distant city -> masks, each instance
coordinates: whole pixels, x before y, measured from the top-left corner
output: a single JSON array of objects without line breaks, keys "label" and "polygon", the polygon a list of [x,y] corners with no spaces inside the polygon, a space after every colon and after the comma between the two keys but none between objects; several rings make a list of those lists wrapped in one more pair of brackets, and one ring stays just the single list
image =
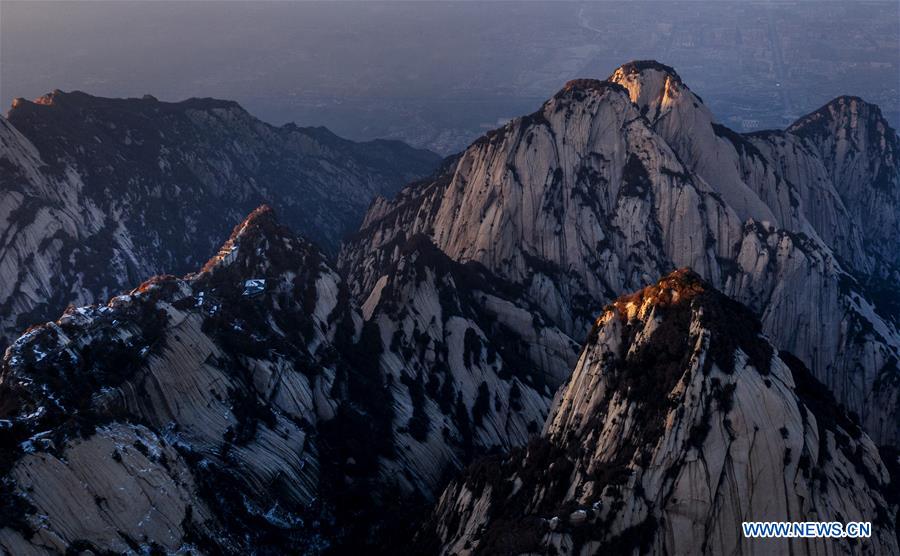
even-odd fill
[{"label": "distant city", "polygon": [[[34,97],[56,88],[110,96],[141,96],[147,92],[167,101],[204,95],[238,100],[252,113],[270,122],[323,126],[352,139],[395,138],[445,154],[458,151],[479,135],[513,117],[533,111],[568,80],[577,77],[604,77],[627,60],[653,58],[672,66],[713,111],[719,121],[739,131],[779,128],[841,94],[856,95],[878,104],[894,127],[900,127],[900,2],[605,2],[581,4],[559,2],[499,3],[475,6],[469,3],[280,3],[261,9],[257,3],[148,2],[126,9],[119,3],[25,3],[4,1],[0,10],[0,96],[6,107],[17,96]],[[111,50],[105,28],[120,25],[125,18],[134,29]],[[160,55],[147,61],[148,47]],[[78,49],[66,48],[66,40],[78,43]],[[230,62],[221,64],[223,51]]]}]

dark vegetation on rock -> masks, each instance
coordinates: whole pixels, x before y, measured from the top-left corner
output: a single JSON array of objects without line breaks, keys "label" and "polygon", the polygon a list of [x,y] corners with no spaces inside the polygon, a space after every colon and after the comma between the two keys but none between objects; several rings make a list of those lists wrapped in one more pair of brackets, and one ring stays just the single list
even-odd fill
[{"label": "dark vegetation on rock", "polygon": [[[339,138],[324,128],[275,127],[257,120],[234,102],[211,99],[192,99],[174,104],[153,99],[108,99],[77,92],[56,91],[33,102],[17,101],[4,122],[37,148],[41,166],[33,170],[50,184],[49,191],[27,171],[0,154],[0,163],[13,167],[0,177],[3,190],[21,192],[22,199],[3,224],[11,234],[28,228],[39,217],[61,213],[62,222],[74,219],[74,231],[68,225],[41,240],[39,254],[48,256],[48,290],[33,294],[44,299],[34,307],[18,310],[16,296],[0,299],[1,349],[28,325],[53,319],[72,301],[100,302],[156,273],[184,274],[198,268],[233,226],[255,207],[267,202],[279,210],[286,225],[333,254],[344,235],[357,228],[370,201],[378,195],[391,196],[412,179],[430,174],[441,160],[437,155],[393,141],[357,143]],[[16,283],[27,290],[27,276],[20,275]],[[4,228],[0,241],[15,241]],[[20,272],[33,271],[24,260]]]},{"label": "dark vegetation on rock", "polygon": [[[853,481],[869,495],[885,493],[885,480],[856,414],[847,411],[799,358],[771,346],[756,312],[791,265],[779,260],[782,248],[837,268],[841,303],[860,303],[841,324],[862,352],[888,334],[864,313],[863,297],[889,323],[898,323],[892,254],[879,253],[872,277],[855,271],[806,228],[785,229],[752,217],[729,229],[768,261],[758,277],[748,271],[707,219],[727,220],[726,191],[705,191],[683,152],[659,139],[644,106],[635,111],[626,88],[611,81],[581,79],[570,81],[537,112],[517,119],[477,140],[467,153],[445,159],[431,176],[396,192],[401,182],[432,169],[435,157],[390,141],[351,144],[321,128],[275,127],[257,122],[233,102],[204,99],[164,104],[152,98],[113,100],[57,91],[35,103],[17,102],[9,120],[37,145],[54,180],[73,168],[102,214],[125,210],[139,259],[121,262],[118,222],[106,222],[83,243],[60,231],[41,240],[38,254],[59,249],[59,256],[90,276],[80,286],[107,294],[155,269],[201,268],[183,278],[159,275],[108,304],[69,310],[58,321],[33,328],[9,349],[0,370],[0,522],[33,539],[38,510],[13,480],[12,468],[31,452],[66,457],[68,447],[115,424],[146,428],[159,437],[186,434],[177,422],[160,425],[145,378],[169,347],[186,348],[174,319],[191,318],[216,352],[201,362],[229,383],[204,402],[229,415],[210,447],[179,441],[162,457],[141,439],[118,447],[107,456],[120,465],[136,453],[155,466],[186,465],[197,491],[180,524],[186,542],[206,553],[435,553],[467,523],[463,501],[484,498],[487,522],[475,533],[476,554],[556,553],[546,533],[565,535],[577,550],[591,543],[601,553],[644,553],[660,543],[663,509],[688,461],[705,460],[718,440],[729,458],[741,431],[735,408],[746,409],[745,380],[798,410],[803,425],[777,428],[774,444],[816,431],[802,449],[777,450],[772,463],[825,490]],[[492,162],[502,177],[484,179],[482,221],[504,196],[530,188],[529,175],[544,187],[519,217],[548,219],[538,246],[479,259],[490,245],[452,257],[442,250],[436,219],[447,199],[471,186],[467,165]],[[625,151],[587,152],[575,167],[564,167],[560,153],[538,177],[514,158],[540,159],[534,145],[555,135],[583,103],[595,110],[603,101],[625,106]],[[734,146],[741,173],[756,165],[776,173],[767,142],[835,152],[835,127],[865,103],[844,96],[781,132],[740,134],[710,121],[711,133]],[[685,267],[632,294],[618,295],[674,268],[661,203],[674,203],[703,221],[689,242],[705,247],[712,279],[725,288],[744,280],[766,278],[746,308]],[[560,377],[557,367],[573,330],[583,335],[600,306],[611,299],[588,336],[584,355],[598,390],[562,393],[589,400],[565,420],[541,426]],[[299,500],[285,466],[260,489],[249,484],[246,452],[302,436],[303,464],[316,468],[312,499]],[[875,108],[864,141],[880,145],[882,157],[823,170],[833,176],[865,166],[875,178],[875,207],[892,196],[897,139]],[[267,205],[253,211],[205,266],[199,260],[236,212],[267,200],[280,208],[289,225],[281,225]],[[18,314],[16,323],[39,321],[65,301],[73,274],[57,273],[48,303]],[[336,273],[326,254],[290,231],[297,228],[333,251],[338,237],[355,227],[365,201],[378,198],[341,253]],[[624,75],[663,71],[668,92],[684,86],[674,69],[652,60],[622,65]],[[898,388],[897,357],[881,358],[874,392]],[[48,210],[41,198],[28,196],[10,215],[24,223]],[[874,519],[879,527],[896,526],[897,494],[888,491]],[[0,157],[0,185],[16,192],[24,173]],[[134,552],[158,553],[158,542],[118,533]],[[654,499],[643,476],[661,460],[667,466]],[[589,260],[583,275],[566,249],[583,239]],[[68,552],[106,552],[94,539],[70,539]],[[285,410],[275,399],[296,386],[302,410]],[[789,213],[809,203],[795,183],[788,183]],[[896,450],[881,449],[894,488],[898,483]],[[118,282],[101,278],[114,259],[120,264]],[[568,152],[579,137],[566,134],[554,148]],[[646,219],[629,233],[626,209]],[[588,214],[569,230],[568,210]],[[834,459],[852,476],[834,480]],[[496,240],[528,241],[509,229]],[[438,457],[427,482],[417,474]],[[449,483],[437,510],[431,514],[435,495]],[[663,438],[676,453],[659,458]],[[600,436],[627,430],[609,445]],[[602,195],[621,177],[618,195]],[[593,220],[611,221],[581,235]],[[620,267],[622,276],[604,276],[605,268]],[[74,142],[85,146],[77,156],[65,146]],[[10,312],[15,302],[7,298],[0,313]],[[636,510],[645,518],[619,519]]]}]

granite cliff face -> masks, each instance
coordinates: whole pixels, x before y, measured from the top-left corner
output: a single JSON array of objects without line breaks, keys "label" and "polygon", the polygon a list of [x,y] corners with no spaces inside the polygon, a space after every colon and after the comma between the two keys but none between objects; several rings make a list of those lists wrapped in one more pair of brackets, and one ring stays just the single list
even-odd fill
[{"label": "granite cliff face", "polygon": [[[671,68],[648,61],[625,64],[606,80],[572,80],[534,114],[513,120],[387,200],[398,180],[437,164],[430,155],[390,143],[353,144],[318,129],[267,126],[227,101],[107,100],[67,92],[16,105],[0,128],[0,336],[33,326],[7,349],[0,368],[0,548],[15,555],[76,552],[245,554],[399,552],[459,554],[537,553],[897,553],[897,444],[900,440],[900,335],[897,137],[874,106],[843,96],[784,130],[741,135],[721,126]],[[738,536],[744,519],[874,521],[874,538],[865,542],[748,541]],[[378,193],[358,231],[342,246],[335,266],[302,232],[332,248],[368,200]],[[264,199],[279,207],[284,226],[267,206],[253,211],[207,264],[223,230]]]},{"label": "granite cliff face", "polygon": [[202,551],[236,553],[255,547],[276,551],[292,544],[312,550],[329,535],[328,509],[313,506],[327,480],[321,468],[325,448],[316,432],[319,421],[335,419],[350,364],[334,352],[337,345],[351,344],[361,324],[340,293],[340,280],[316,249],[276,224],[268,210],[257,211],[241,225],[223,249],[198,274],[182,279],[166,276],[154,278],[127,294],[115,297],[107,305],[72,308],[56,321],[33,328],[6,351],[0,383],[4,503],[0,545],[11,554],[25,554],[87,549],[119,552],[157,550],[176,552],[192,545]]},{"label": "granite cliff face", "polygon": [[366,325],[378,329],[381,340],[379,362],[394,401],[395,442],[398,446],[397,459],[387,463],[390,476],[400,476],[406,490],[415,490],[433,500],[453,474],[476,457],[490,452],[505,451],[524,443],[542,427],[556,386],[569,374],[569,359],[579,347],[548,321],[538,308],[523,303],[519,290],[492,275],[478,263],[457,264],[435,248],[425,236],[415,236],[400,248],[399,259],[361,307]]},{"label": "granite cliff face", "polygon": [[900,201],[897,170],[900,145],[896,132],[887,125],[878,107],[867,103],[857,97],[840,97],[817,111],[799,120],[788,129],[788,133],[801,138],[804,144],[818,155],[837,191],[856,223],[860,224],[868,255],[880,257],[880,263],[892,266],[895,273],[900,256],[895,248],[900,242],[900,222],[895,211]]},{"label": "granite cliff face", "polygon": [[[477,141],[434,179],[408,186],[394,201],[375,201],[358,234],[341,250],[340,267],[350,278],[353,294],[363,300],[396,257],[397,244],[414,233],[425,234],[454,261],[477,261],[503,279],[517,285],[561,330],[579,341],[588,330],[594,314],[608,301],[680,267],[691,267],[715,286],[760,314],[764,329],[778,347],[798,355],[850,411],[856,412],[879,444],[899,441],[897,298],[890,285],[897,276],[895,256],[900,172],[895,152],[896,136],[873,106],[840,98],[785,131],[743,136],[715,123],[710,112],[670,68],[654,62],[634,62],[621,67],[607,81],[579,80],[571,82],[533,114],[517,119]],[[879,226],[866,222],[866,208],[876,204]],[[828,156],[832,149],[844,153],[838,166]],[[809,131],[810,121],[820,122],[817,132]],[[828,146],[833,132],[840,147]]]},{"label": "granite cliff face", "polygon": [[[895,487],[871,439],[835,403],[799,360],[777,350],[760,335],[762,326],[747,309],[718,292],[690,271],[679,271],[634,294],[616,299],[599,317],[570,380],[561,391],[542,436],[522,448],[475,465],[443,493],[431,521],[418,538],[422,551],[444,554],[863,554],[893,554],[899,549],[893,526],[898,511]],[[873,537],[864,541],[821,539],[742,539],[740,522],[752,520],[783,521],[873,521]]]},{"label": "granite cliff face", "polygon": [[317,249],[276,222],[271,209],[263,206],[235,228],[231,238],[201,270],[184,278],[158,276],[104,305],[68,309],[59,320],[32,328],[8,348],[0,376],[0,477],[2,492],[0,547],[14,555],[82,550],[125,552],[197,550],[213,554],[351,551],[374,545],[388,549],[409,536],[418,516],[405,514],[434,499],[450,478],[477,456],[510,450],[541,430],[554,391],[548,383],[562,381],[567,358],[578,347],[543,318],[516,305],[518,292],[475,263],[461,265],[445,257],[422,236],[407,243],[391,275],[360,309],[351,299],[347,286]]},{"label": "granite cliff face", "polygon": [[196,269],[248,212],[266,201],[284,213],[286,225],[333,252],[344,233],[356,228],[368,202],[377,194],[390,195],[411,179],[430,173],[439,160],[438,156],[391,141],[356,143],[340,139],[323,128],[274,127],[257,120],[233,102],[198,98],[174,104],[152,99],[104,99],[77,92],[65,93],[57,91],[32,102],[18,99],[5,118],[0,118],[0,346],[4,346],[29,325],[56,317],[69,303],[79,305],[105,300],[154,274],[183,273]]}]

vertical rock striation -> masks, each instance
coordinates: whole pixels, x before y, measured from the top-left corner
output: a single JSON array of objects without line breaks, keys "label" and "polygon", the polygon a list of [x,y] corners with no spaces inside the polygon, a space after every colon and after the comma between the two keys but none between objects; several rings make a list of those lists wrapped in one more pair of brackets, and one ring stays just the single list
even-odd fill
[{"label": "vertical rock striation", "polygon": [[[376,200],[359,233],[342,249],[338,265],[349,277],[355,297],[364,299],[397,256],[397,244],[411,234],[425,234],[454,261],[477,261],[499,277],[521,287],[526,297],[572,338],[581,339],[590,327],[592,315],[608,301],[680,267],[689,267],[761,316],[764,330],[779,348],[795,353],[850,411],[856,413],[879,444],[892,444],[900,439],[897,308],[895,291],[897,239],[900,164],[896,156],[897,137],[873,106],[840,98],[785,131],[740,135],[714,122],[708,109],[671,68],[655,62],[633,62],[620,67],[607,81],[584,79],[570,82],[535,113],[515,120],[475,142],[437,178],[409,186],[392,202]],[[870,209],[878,225],[865,218]]]},{"label": "vertical rock striation", "polygon": [[323,128],[273,127],[254,118],[234,102],[201,98],[172,104],[152,99],[103,99],[82,93],[57,91],[32,102],[19,99],[0,123],[0,348],[31,324],[55,318],[68,304],[80,305],[105,300],[154,274],[187,272],[199,267],[228,231],[256,206],[268,202],[283,212],[286,224],[333,252],[343,234],[355,228],[373,196],[394,194],[404,182],[431,172],[440,158],[393,141],[356,143],[340,139]]},{"label": "vertical rock striation", "polygon": [[[785,352],[780,353],[760,335],[762,326],[749,310],[714,290],[691,271],[676,271],[654,285],[614,301],[598,319],[573,374],[559,396],[542,436],[523,448],[475,465],[445,491],[428,526],[418,539],[423,550],[444,554],[637,554],[891,554],[899,550],[893,530],[898,508],[890,477],[871,439],[840,409],[800,361]],[[872,539],[743,539],[741,521],[873,521]]]}]

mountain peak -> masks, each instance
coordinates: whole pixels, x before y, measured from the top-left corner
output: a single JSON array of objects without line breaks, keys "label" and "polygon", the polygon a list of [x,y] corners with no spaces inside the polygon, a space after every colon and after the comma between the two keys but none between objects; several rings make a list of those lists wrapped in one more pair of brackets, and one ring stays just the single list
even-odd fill
[{"label": "mountain peak", "polygon": [[809,137],[827,134],[835,134],[839,129],[855,130],[860,128],[858,121],[862,120],[879,128],[882,133],[892,137],[896,134],[885,119],[879,107],[857,96],[843,95],[833,99],[815,111],[800,118],[787,128],[789,132],[805,137]]},{"label": "mountain peak", "polygon": [[67,94],[57,88],[51,92],[46,93],[36,98],[31,100],[21,97],[14,98],[11,105],[11,110],[24,109],[37,105],[44,106],[53,106],[58,99]]},{"label": "mountain peak", "polygon": [[656,304],[670,304],[681,303],[689,301],[698,295],[712,290],[711,286],[690,268],[681,268],[660,279],[656,284],[648,286],[634,293],[621,296],[612,303],[615,305],[620,306],[640,300],[642,302]]},{"label": "mountain peak", "polygon": [[[841,407],[821,394],[825,389],[792,356],[775,354],[766,341],[771,369],[761,369],[734,334],[756,326],[754,317],[728,311],[720,321],[732,323],[729,331],[710,329],[703,321],[710,302],[724,298],[686,268],[635,294],[645,297],[685,294],[645,320],[606,320],[586,346],[567,384],[559,391],[542,436],[507,455],[483,460],[447,488],[419,540],[441,548],[436,553],[457,553],[462,546],[477,554],[512,553],[650,554],[689,553],[771,553],[816,554],[819,548],[804,543],[774,548],[770,540],[743,539],[735,535],[743,516],[764,515],[771,520],[839,520],[874,515],[883,530],[869,538],[876,552],[896,553],[897,541],[890,527],[896,508],[888,475],[874,446]],[[729,355],[730,366],[721,366],[721,355]],[[723,348],[737,344],[744,355]],[[512,524],[524,524],[511,535]]]},{"label": "mountain peak", "polygon": [[597,322],[601,323],[607,321],[612,314],[624,315],[629,319],[638,318],[642,319],[651,313],[654,309],[663,308],[689,307],[692,301],[699,296],[716,297],[718,293],[711,285],[690,268],[681,268],[662,278],[656,283],[632,293],[623,295],[613,301]]},{"label": "mountain peak", "polygon": [[664,64],[651,60],[640,60],[626,63],[619,68],[607,79],[624,87],[628,92],[631,99],[652,122],[671,111],[693,110],[702,106],[702,100],[687,87],[674,69]]},{"label": "mountain peak", "polygon": [[263,204],[252,212],[239,224],[234,228],[232,234],[220,249],[218,253],[207,262],[200,271],[199,275],[209,274],[225,268],[241,268],[241,274],[252,271],[263,274],[271,268],[280,269],[296,266],[292,253],[302,257],[318,251],[311,244],[295,235],[290,229],[282,225],[275,216],[275,212],[269,205]]},{"label": "mountain peak", "polygon": [[[872,246],[889,245],[893,238],[900,236],[900,227],[894,207],[900,195],[900,138],[884,117],[879,107],[855,96],[839,96],[817,110],[799,119],[787,129],[788,133],[802,138],[819,152],[840,192],[866,207],[860,215],[863,227],[873,236],[887,241],[872,241]],[[889,260],[897,260],[894,250],[884,253]]]},{"label": "mountain peak", "polygon": [[56,99],[64,95],[65,93],[59,89],[55,89],[55,90],[49,93],[43,95],[35,99],[34,102],[35,104],[46,105],[52,105]]},{"label": "mountain peak", "polygon": [[245,230],[248,227],[264,227],[277,226],[278,224],[274,209],[269,205],[264,203],[252,211],[238,227]]},{"label": "mountain peak", "polygon": [[619,74],[624,75],[639,75],[646,72],[659,72],[665,74],[680,83],[683,82],[673,67],[661,63],[655,60],[634,60],[621,65],[608,80],[612,81],[615,76]]},{"label": "mountain peak", "polygon": [[[767,340],[761,335],[762,327],[756,315],[745,306],[733,300],[714,288],[690,268],[681,268],[662,278],[656,283],[631,294],[621,296],[610,304],[598,320],[589,337],[589,344],[596,341],[598,329],[619,318],[628,322],[659,320],[658,324],[678,331],[682,339],[690,337],[689,330],[694,322],[709,333],[709,345],[710,355],[707,364],[716,363],[718,367],[726,372],[733,371],[735,364],[735,352],[738,348],[747,356],[750,364],[762,374],[769,374],[773,352]],[[662,333],[659,338],[661,349],[670,349],[671,338]],[[690,348],[686,343],[684,349]]]},{"label": "mountain peak", "polygon": [[238,243],[246,238],[252,238],[260,235],[273,237],[277,236],[292,235],[290,231],[279,223],[274,210],[267,204],[262,204],[251,212],[245,219],[234,228],[226,244]]}]

